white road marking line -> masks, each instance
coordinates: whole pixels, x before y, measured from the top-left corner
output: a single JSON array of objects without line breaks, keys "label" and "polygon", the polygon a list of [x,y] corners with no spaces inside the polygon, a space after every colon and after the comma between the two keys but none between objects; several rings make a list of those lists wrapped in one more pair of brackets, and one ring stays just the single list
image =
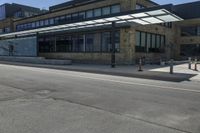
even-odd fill
[{"label": "white road marking line", "polygon": [[[16,66],[12,65],[11,67],[10,64],[9,67],[17,68],[20,69],[18,68],[24,69],[35,72],[35,71],[39,72],[48,73],[50,72],[54,74],[60,74],[69,76],[73,77],[77,77],[87,79],[97,80],[104,81],[109,82],[107,81],[111,82],[123,84],[136,85],[150,87],[154,87],[160,89],[168,89],[173,90],[184,91],[191,92],[200,93],[200,90],[189,89],[181,88],[171,87],[167,86],[163,86],[148,84],[139,83],[135,83],[124,81],[117,80],[107,79],[99,78],[95,77],[91,77],[85,76],[78,74],[80,72],[69,71],[67,72],[76,73],[76,75],[75,75],[64,73],[62,73],[67,71],[59,70],[53,70],[52,72],[52,69],[42,68],[29,67],[23,66]],[[8,66],[8,65],[4,65],[4,66]],[[83,72],[86,74],[89,74],[87,73]],[[44,70],[41,70],[42,69]],[[55,72],[56,71],[58,72]]]}]

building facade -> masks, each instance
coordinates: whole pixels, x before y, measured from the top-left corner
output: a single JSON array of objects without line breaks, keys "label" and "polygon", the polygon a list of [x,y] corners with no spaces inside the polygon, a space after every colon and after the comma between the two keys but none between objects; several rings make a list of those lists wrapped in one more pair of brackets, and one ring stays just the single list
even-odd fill
[{"label": "building facade", "polygon": [[[179,5],[173,6],[173,10],[186,20],[179,22],[171,22],[159,24],[143,25],[137,25],[133,24],[120,26],[115,28],[115,35],[116,61],[117,64],[133,64],[141,57],[145,58],[147,62],[157,62],[161,59],[166,60],[172,58],[178,59],[185,58],[189,56],[198,56],[200,51],[196,50],[200,43],[199,39],[199,28],[200,20],[199,22],[200,15],[197,13],[198,15],[191,17],[188,12],[188,16],[182,13],[182,8],[186,8],[198,12],[199,2],[194,2],[194,3]],[[101,63],[106,64],[110,63],[111,58],[112,38],[111,40],[112,28],[110,27],[103,26],[101,27],[87,28],[68,31],[50,32],[37,34],[38,56],[57,59],[70,59],[76,62],[91,63]],[[75,22],[82,21],[89,19],[102,17],[135,10],[138,11],[161,6],[154,2],[149,0],[75,0],[50,7],[50,11],[43,14],[25,18],[16,20],[13,23],[14,31],[17,32],[27,31],[36,29],[43,28]],[[188,51],[188,47],[190,48],[194,47],[197,53],[193,55],[193,51]],[[194,27],[194,32],[192,31],[190,27]],[[191,4],[195,7],[192,9],[190,4]],[[187,33],[187,28],[189,28],[189,33]]]},{"label": "building facade", "polygon": [[16,19],[24,18],[36,15],[43,13],[43,11],[38,8],[22,5],[14,3],[10,4],[6,3],[7,4],[0,5],[0,34],[12,32],[16,31],[14,29],[13,21]]}]

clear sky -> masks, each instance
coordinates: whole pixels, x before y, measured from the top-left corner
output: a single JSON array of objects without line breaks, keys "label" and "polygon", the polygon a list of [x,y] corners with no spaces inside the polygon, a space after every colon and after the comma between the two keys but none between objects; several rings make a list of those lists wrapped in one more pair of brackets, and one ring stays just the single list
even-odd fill
[{"label": "clear sky", "polygon": [[[67,1],[69,0],[0,0],[0,5],[6,3],[15,3],[24,4],[26,5],[33,6],[41,8],[48,9],[48,7],[56,4],[62,3]],[[189,2],[198,1],[200,0],[153,0],[153,1],[158,3],[161,4],[167,4],[171,3],[176,4]]]}]

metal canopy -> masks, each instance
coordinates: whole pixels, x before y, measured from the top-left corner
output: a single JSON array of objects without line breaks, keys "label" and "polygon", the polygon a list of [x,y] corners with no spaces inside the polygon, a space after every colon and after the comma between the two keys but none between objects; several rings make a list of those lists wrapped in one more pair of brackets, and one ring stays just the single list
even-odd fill
[{"label": "metal canopy", "polygon": [[99,17],[83,21],[70,23],[61,25],[47,27],[29,30],[16,32],[5,34],[0,35],[0,37],[7,37],[18,36],[31,35],[39,33],[44,33],[60,31],[72,30],[76,29],[80,29],[85,28],[83,29],[94,27],[104,26],[108,25],[112,25],[112,22],[115,22],[117,24],[121,24],[126,23],[131,24],[131,23],[143,25],[156,24],[169,22],[182,21],[183,19],[178,16],[170,11],[172,7],[172,5],[164,5],[166,6],[161,6],[144,9],[132,11],[110,15],[103,17]]}]

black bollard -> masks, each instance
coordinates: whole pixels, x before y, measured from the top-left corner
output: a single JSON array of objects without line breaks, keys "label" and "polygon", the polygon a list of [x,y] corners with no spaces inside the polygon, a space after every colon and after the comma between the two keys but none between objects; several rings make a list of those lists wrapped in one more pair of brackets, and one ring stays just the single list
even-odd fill
[{"label": "black bollard", "polygon": [[142,68],[142,58],[140,58],[139,61],[139,67],[138,71],[141,71],[139,72],[143,71]]},{"label": "black bollard", "polygon": [[170,74],[171,74],[175,73],[173,72],[173,68],[174,60],[172,58],[170,61]]},{"label": "black bollard", "polygon": [[191,69],[191,60],[192,60],[190,56],[188,59],[188,69]]},{"label": "black bollard", "polygon": [[198,71],[197,66],[198,61],[199,60],[195,59],[195,66],[194,70],[197,71]]}]

